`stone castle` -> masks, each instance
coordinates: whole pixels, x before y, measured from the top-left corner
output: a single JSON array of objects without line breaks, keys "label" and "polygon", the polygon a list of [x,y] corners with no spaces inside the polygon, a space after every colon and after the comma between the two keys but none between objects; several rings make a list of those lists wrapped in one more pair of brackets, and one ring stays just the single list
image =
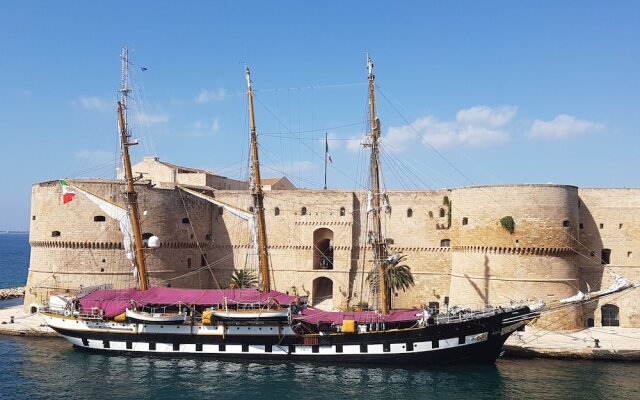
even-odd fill
[{"label": "stone castle", "polygon": [[[540,299],[551,305],[580,291],[606,289],[612,282],[611,272],[616,272],[635,282],[640,282],[640,189],[582,189],[574,186],[547,184],[519,184],[478,186],[426,191],[387,191],[390,207],[384,214],[385,235],[393,252],[405,255],[416,282],[411,290],[391,294],[394,307],[429,307],[505,305],[514,301]],[[134,173],[142,173],[145,178],[137,183],[144,237],[159,236],[161,247],[146,250],[151,285],[206,288],[228,287],[233,269],[254,268],[250,233],[245,223],[226,210],[178,189],[182,185],[212,195],[219,201],[249,209],[250,197],[246,182],[229,179],[207,171],[177,166],[150,156],[134,166]],[[344,309],[363,303],[376,306],[365,278],[373,265],[367,243],[366,193],[343,190],[305,190],[296,188],[285,178],[264,181],[266,217],[274,289],[309,296],[310,303],[326,308]],[[63,205],[60,185],[55,181],[33,184],[30,231],[31,256],[25,301],[26,308],[45,302],[52,293],[72,293],[93,286],[135,287],[131,264],[125,257],[118,223],[108,217],[83,195],[77,194],[71,202]],[[590,326],[640,327],[640,296],[633,289],[588,303],[563,309],[540,320],[543,328],[551,330],[577,329]],[[104,180],[72,180],[72,184],[113,202],[123,204],[121,181]]]}]

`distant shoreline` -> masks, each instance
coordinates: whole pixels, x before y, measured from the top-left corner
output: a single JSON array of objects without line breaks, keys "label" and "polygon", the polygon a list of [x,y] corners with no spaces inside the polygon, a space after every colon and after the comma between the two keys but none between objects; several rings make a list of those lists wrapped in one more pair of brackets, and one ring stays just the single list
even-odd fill
[{"label": "distant shoreline", "polygon": [[0,230],[0,235],[22,235],[29,234],[29,231],[20,231],[4,230]]}]

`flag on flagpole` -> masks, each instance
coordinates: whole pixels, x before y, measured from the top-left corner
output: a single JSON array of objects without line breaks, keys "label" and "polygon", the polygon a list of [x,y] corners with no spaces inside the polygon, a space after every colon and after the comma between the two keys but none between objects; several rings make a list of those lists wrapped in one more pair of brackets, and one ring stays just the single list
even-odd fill
[{"label": "flag on flagpole", "polygon": [[69,184],[69,183],[64,180],[60,180],[59,183],[62,188],[63,200],[63,204],[66,204],[71,201],[75,195],[75,191],[74,190]]},{"label": "flag on flagpole", "polygon": [[328,141],[325,136],[325,145],[326,143],[325,150],[326,156],[330,163],[333,163],[331,156],[329,153]]}]

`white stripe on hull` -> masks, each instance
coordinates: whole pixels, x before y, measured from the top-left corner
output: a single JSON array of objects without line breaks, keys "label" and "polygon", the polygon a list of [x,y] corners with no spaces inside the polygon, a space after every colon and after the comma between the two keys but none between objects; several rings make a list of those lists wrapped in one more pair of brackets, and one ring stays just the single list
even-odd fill
[{"label": "white stripe on hull", "polygon": [[[449,349],[462,346],[467,346],[487,341],[488,333],[465,336],[464,344],[459,344],[459,338],[438,340],[438,346],[434,347],[432,341],[420,342],[413,343],[413,350],[407,350],[406,344],[396,343],[390,345],[389,351],[385,352],[382,344],[370,344],[365,347],[367,351],[363,352],[359,344],[342,345],[342,352],[337,352],[337,345],[318,345],[318,352],[313,352],[314,346],[308,345],[284,346],[273,345],[270,354],[266,350],[266,345],[248,345],[245,352],[242,344],[226,344],[223,351],[218,344],[202,344],[199,351],[195,344],[178,344],[175,349],[173,343],[152,343],[131,341],[129,349],[126,341],[108,341],[108,347],[103,340],[87,339],[85,344],[82,339],[63,335],[64,338],[76,346],[95,350],[122,351],[149,353],[178,354],[182,353],[193,354],[261,354],[302,356],[343,355],[355,354],[386,355],[428,352]],[[150,349],[154,344],[155,350]],[[292,353],[292,347],[296,347]]]}]

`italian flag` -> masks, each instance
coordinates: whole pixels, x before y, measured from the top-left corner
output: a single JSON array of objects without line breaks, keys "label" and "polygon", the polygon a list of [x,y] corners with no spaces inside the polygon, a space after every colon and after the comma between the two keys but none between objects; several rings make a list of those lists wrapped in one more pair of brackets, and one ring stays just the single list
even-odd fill
[{"label": "italian flag", "polygon": [[69,184],[69,183],[64,180],[60,180],[59,183],[62,188],[63,200],[63,204],[65,204],[71,201],[75,195],[75,193],[73,189]]}]

